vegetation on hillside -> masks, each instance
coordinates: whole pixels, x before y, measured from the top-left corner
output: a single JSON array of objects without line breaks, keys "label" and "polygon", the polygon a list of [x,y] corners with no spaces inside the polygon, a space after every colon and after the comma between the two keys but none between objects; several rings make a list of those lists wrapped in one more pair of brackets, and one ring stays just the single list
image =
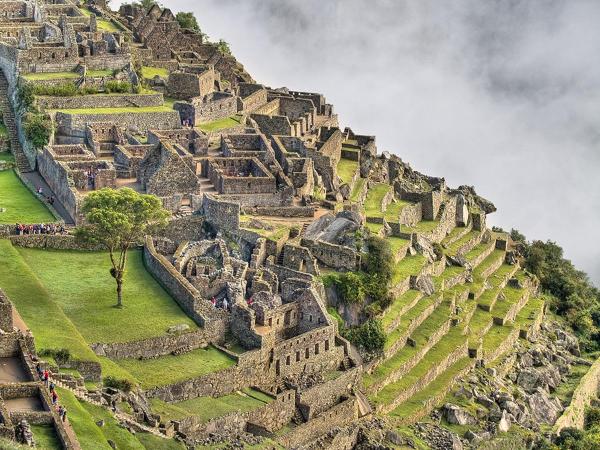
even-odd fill
[{"label": "vegetation on hillside", "polygon": [[548,303],[552,311],[564,318],[577,334],[584,351],[594,351],[600,349],[600,290],[594,286],[584,272],[575,268],[571,261],[564,257],[563,249],[553,241],[544,242],[539,240],[528,242],[524,235],[513,229],[511,235],[524,259],[524,268],[539,279],[541,288],[548,297]]}]

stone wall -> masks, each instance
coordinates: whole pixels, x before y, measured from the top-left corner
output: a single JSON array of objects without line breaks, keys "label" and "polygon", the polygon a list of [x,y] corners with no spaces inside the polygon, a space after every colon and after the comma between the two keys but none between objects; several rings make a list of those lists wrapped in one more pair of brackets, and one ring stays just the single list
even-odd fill
[{"label": "stone wall", "polygon": [[301,239],[301,245],[309,249],[314,257],[324,264],[332,268],[351,271],[355,271],[360,263],[360,258],[357,252],[351,248],[321,241],[315,241],[307,239]]},{"label": "stone wall", "polygon": [[169,334],[137,341],[132,341],[121,343],[94,343],[89,345],[98,356],[103,356],[114,359],[123,359],[127,358],[144,359],[148,359],[170,354],[179,354],[189,352],[199,348],[203,348],[208,345],[207,336],[204,329],[172,335]]},{"label": "stone wall", "polygon": [[57,112],[55,118],[58,132],[68,136],[74,131],[84,131],[87,124],[111,122],[117,123],[124,127],[133,127],[143,131],[155,129],[159,130],[179,128],[181,124],[178,112],[174,111],[155,112],[139,111],[134,114],[130,113],[100,114],[89,113],[85,114],[76,114]]},{"label": "stone wall", "polygon": [[102,251],[106,250],[104,247],[85,244],[79,241],[72,235],[37,235],[16,235],[10,237],[11,243],[16,246],[28,248],[38,248],[43,249],[89,251]]},{"label": "stone wall", "polygon": [[2,331],[6,333],[12,333],[13,331],[12,305],[5,293],[0,289],[0,332]]},{"label": "stone wall", "polygon": [[581,379],[572,396],[571,402],[557,421],[554,427],[553,431],[558,434],[566,427],[571,427],[583,429],[585,422],[585,410],[598,395],[600,391],[600,359],[597,359],[587,372]]},{"label": "stone wall", "polygon": [[83,109],[106,108],[141,107],[162,107],[164,102],[162,93],[156,93],[154,94],[109,94],[87,95],[80,95],[67,97],[57,96],[40,96],[36,97],[36,102],[39,107],[52,110],[65,109]]}]

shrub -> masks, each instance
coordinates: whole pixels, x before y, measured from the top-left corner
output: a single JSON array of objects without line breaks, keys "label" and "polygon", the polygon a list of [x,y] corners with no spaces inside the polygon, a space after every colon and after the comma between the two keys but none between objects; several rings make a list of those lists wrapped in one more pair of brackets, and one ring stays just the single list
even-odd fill
[{"label": "shrub", "polygon": [[365,262],[365,268],[367,273],[376,277],[387,286],[387,283],[391,280],[393,271],[393,263],[394,259],[389,242],[387,240],[374,236],[370,236],[367,242],[368,253]]},{"label": "shrub", "polygon": [[43,357],[53,357],[58,364],[63,364],[69,361],[71,357],[69,349],[64,348],[58,349],[44,349],[39,352],[39,355]]},{"label": "shrub", "polygon": [[340,295],[342,302],[346,304],[356,304],[364,302],[365,292],[362,277],[356,273],[348,272],[338,276],[335,282],[337,290]]},{"label": "shrub", "polygon": [[133,388],[133,384],[130,380],[124,379],[119,379],[113,376],[106,376],[103,381],[105,386],[108,387],[120,390],[124,392],[130,392]]},{"label": "shrub", "polygon": [[51,96],[68,97],[75,96],[79,94],[79,90],[76,84],[72,82],[67,82],[69,83],[65,83],[54,85],[34,85],[33,91],[35,95],[46,96]]},{"label": "shrub", "polygon": [[26,137],[36,149],[41,149],[47,145],[53,132],[53,124],[49,117],[43,114],[29,113],[25,115],[24,122],[24,128]]},{"label": "shrub", "polygon": [[585,421],[585,428],[588,429],[596,426],[600,426],[600,408],[598,407],[590,407],[586,410]]},{"label": "shrub", "polygon": [[132,92],[132,87],[131,83],[127,82],[113,81],[107,81],[104,86],[105,93],[127,93]]},{"label": "shrub", "polygon": [[380,321],[375,319],[368,319],[363,325],[345,330],[344,335],[347,339],[360,349],[371,354],[380,354],[383,350],[386,340],[386,336],[382,325]]},{"label": "shrub", "polygon": [[19,87],[18,94],[19,101],[21,109],[26,111],[33,107],[34,102],[35,98],[34,89],[32,85],[24,84]]},{"label": "shrub", "polygon": [[579,446],[584,436],[584,432],[578,429],[570,427],[565,427],[560,433],[555,442],[561,449],[572,449],[574,450],[582,447]]}]

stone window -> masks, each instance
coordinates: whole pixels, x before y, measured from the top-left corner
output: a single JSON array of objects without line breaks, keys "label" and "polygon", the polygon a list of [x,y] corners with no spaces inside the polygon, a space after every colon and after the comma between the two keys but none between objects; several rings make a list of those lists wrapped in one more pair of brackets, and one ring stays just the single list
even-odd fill
[{"label": "stone window", "polygon": [[296,362],[299,362],[300,360],[300,351],[296,351]]},{"label": "stone window", "polygon": [[305,351],[305,359],[308,359],[310,355],[309,352],[309,348],[306,348]]},{"label": "stone window", "polygon": [[329,350],[329,340],[325,340],[324,347],[326,352],[327,351]]},{"label": "stone window", "polygon": [[288,356],[290,355],[286,356],[286,365],[289,366],[290,364],[290,356]]},{"label": "stone window", "polygon": [[319,353],[319,345],[317,342],[315,345],[315,352],[314,350],[315,355],[318,355]]}]

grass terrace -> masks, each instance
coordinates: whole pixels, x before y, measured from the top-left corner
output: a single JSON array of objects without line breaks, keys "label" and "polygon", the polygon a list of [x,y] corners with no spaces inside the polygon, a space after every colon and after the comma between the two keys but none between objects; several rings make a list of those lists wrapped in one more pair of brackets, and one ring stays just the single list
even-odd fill
[{"label": "grass terrace", "polygon": [[401,238],[396,236],[388,236],[387,239],[390,245],[391,250],[394,255],[397,255],[400,250],[406,250],[410,245],[410,240]]},{"label": "grass terrace", "polygon": [[368,180],[365,178],[358,178],[355,183],[350,196],[350,201],[353,202],[357,202],[360,195],[364,188],[365,184]]},{"label": "grass terrace", "polygon": [[113,75],[114,71],[109,69],[104,69],[106,70],[87,70],[86,72],[86,76],[89,77],[110,77]]},{"label": "grass terrace", "polygon": [[418,275],[423,268],[427,262],[426,257],[420,254],[417,254],[413,256],[407,256],[397,263],[394,267],[394,272],[392,278],[392,286],[396,286],[396,285],[404,280],[411,275]]},{"label": "grass terrace", "polygon": [[409,309],[422,295],[420,291],[414,290],[409,290],[394,300],[390,308],[384,312],[382,319],[382,324],[384,329],[388,329],[396,319]]},{"label": "grass terrace", "polygon": [[[117,32],[124,31],[122,27],[116,23],[110,20],[101,17],[97,17],[97,23],[98,31]],[[79,9],[84,15],[88,16],[88,17],[92,15],[92,11],[86,7],[84,7]]]},{"label": "grass terrace", "polygon": [[[40,223],[54,222],[55,218],[47,208],[21,181],[14,170],[5,170],[0,172],[0,208],[4,208],[6,212],[0,212],[0,223],[4,224],[27,223],[31,224]],[[10,161],[9,156],[2,160]]]},{"label": "grass terrace", "polygon": [[472,239],[479,235],[481,232],[476,230],[471,230],[459,239],[454,242],[447,247],[447,253],[451,255],[456,255],[456,254],[460,248]]},{"label": "grass terrace", "polygon": [[387,207],[384,216],[389,223],[395,223],[399,220],[399,216],[403,208],[411,204],[410,202],[402,200],[398,200],[391,202]]},{"label": "grass terrace", "polygon": [[[46,450],[60,450],[63,448],[61,443],[55,430],[53,425],[39,425],[31,424],[30,426],[33,433],[36,446],[36,448],[40,448]],[[0,443],[0,448],[3,448]]]},{"label": "grass terrace", "polygon": [[384,217],[384,214],[382,210],[382,203],[383,199],[388,192],[393,188],[389,184],[380,183],[375,185],[369,189],[364,205],[365,213],[367,217]]},{"label": "grass terrace", "polygon": [[88,343],[105,342],[126,342],[164,335],[170,326],[186,324],[193,330],[197,327],[172,298],[145,269],[141,251],[135,249],[129,253],[127,271],[123,288],[124,308],[120,309],[113,307],[116,301],[115,284],[109,273],[110,264],[108,254],[96,252],[82,252],[30,249],[20,248],[19,253],[42,283],[51,301],[57,305],[77,328]]},{"label": "grass terrace", "polygon": [[408,419],[420,410],[432,399],[441,397],[445,390],[454,382],[456,377],[472,363],[471,358],[465,357],[460,359],[427,386],[427,388],[417,393],[408,400],[400,405],[390,413],[390,416],[401,419]]},{"label": "grass terrace", "polygon": [[59,112],[67,114],[79,115],[90,114],[110,115],[111,114],[125,114],[130,113],[134,114],[141,113],[169,112],[173,110],[172,106],[165,101],[165,105],[161,106],[137,107],[123,107],[107,108],[81,109],[65,109],[55,110],[55,112]]},{"label": "grass terrace", "polygon": [[484,335],[483,340],[483,350],[484,354],[490,353],[496,350],[508,337],[513,330],[513,326],[505,326],[493,325],[488,332]]},{"label": "grass terrace", "polygon": [[460,235],[466,231],[465,227],[460,227],[456,226],[458,227],[453,228],[451,232],[441,241],[442,246],[446,247],[450,244],[449,243],[458,239]]},{"label": "grass terrace", "polygon": [[266,405],[272,401],[272,398],[258,391],[249,388],[239,393],[235,393],[216,398],[208,397],[201,397],[174,403],[167,403],[158,399],[151,399],[151,406],[153,411],[170,420],[177,420],[192,415],[200,418],[204,422],[234,412],[245,412],[253,410]]},{"label": "grass terrace", "polygon": [[142,76],[147,79],[152,79],[156,76],[158,76],[162,78],[168,78],[169,74],[169,70],[165,68],[154,67],[148,66],[143,66],[142,69]]},{"label": "grass terrace", "polygon": [[350,184],[355,174],[358,169],[359,165],[358,161],[351,160],[341,158],[337,166],[337,172],[343,183]]},{"label": "grass terrace", "polygon": [[215,132],[220,130],[225,129],[241,126],[241,116],[236,115],[227,118],[221,119],[211,122],[197,125],[197,128],[205,132]]},{"label": "grass terrace", "polygon": [[28,81],[48,81],[52,80],[75,79],[79,79],[80,75],[75,72],[53,72],[51,73],[41,72],[39,73],[31,73],[22,75],[23,78]]},{"label": "grass terrace", "polygon": [[[4,137],[4,138],[8,137],[8,131],[5,125],[5,124],[0,121],[0,137]],[[3,154],[4,153],[0,153],[0,160],[2,160]]]},{"label": "grass terrace", "polygon": [[180,355],[167,355],[148,360],[130,359],[116,360],[117,364],[130,373],[139,381],[143,389],[150,389],[155,387],[162,386],[197,377],[222,370],[235,365],[235,361],[230,356],[214,347],[210,346],[204,349],[199,349]]},{"label": "grass terrace", "polygon": [[[417,223],[414,227],[410,227],[406,226],[402,227],[409,231],[407,232],[422,233],[426,233],[430,232],[434,230],[439,226],[440,222],[435,220],[433,221],[422,221]],[[406,230],[401,230],[404,231]]]}]

